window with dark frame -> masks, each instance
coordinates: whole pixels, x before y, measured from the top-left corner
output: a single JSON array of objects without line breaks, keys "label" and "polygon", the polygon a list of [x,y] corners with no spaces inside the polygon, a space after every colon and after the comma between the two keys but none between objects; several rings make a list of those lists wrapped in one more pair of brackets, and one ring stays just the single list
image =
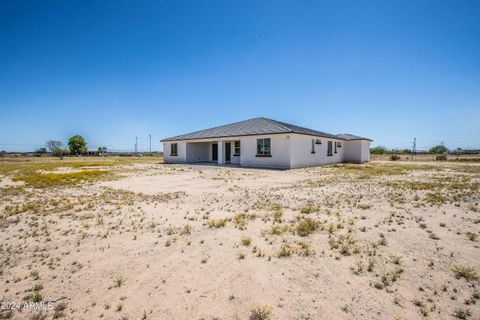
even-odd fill
[{"label": "window with dark frame", "polygon": [[332,145],[332,141],[328,141],[327,148],[327,156],[331,156],[333,155],[332,151],[333,147]]},{"label": "window with dark frame", "polygon": [[234,144],[234,156],[240,156],[240,141],[235,141]]},{"label": "window with dark frame", "polygon": [[315,153],[315,139],[312,139],[311,142],[311,152],[312,154]]},{"label": "window with dark frame", "polygon": [[341,148],[342,146],[341,142],[337,142],[338,148]]},{"label": "window with dark frame", "polygon": [[337,142],[335,142],[334,149],[334,153],[337,153]]},{"label": "window with dark frame", "polygon": [[177,143],[173,143],[169,146],[171,146],[171,151],[170,156],[175,156],[179,155],[177,153]]},{"label": "window with dark frame", "polygon": [[269,138],[260,138],[262,139],[257,139],[257,156],[271,156],[271,139]]}]

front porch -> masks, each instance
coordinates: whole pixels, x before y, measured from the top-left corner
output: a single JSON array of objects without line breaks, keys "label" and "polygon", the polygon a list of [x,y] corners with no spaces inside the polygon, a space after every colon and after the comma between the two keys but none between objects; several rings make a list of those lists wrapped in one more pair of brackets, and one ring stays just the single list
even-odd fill
[{"label": "front porch", "polygon": [[238,140],[237,143],[233,140],[210,140],[212,141],[190,142],[186,142],[186,163],[214,163],[220,165],[230,164],[235,165],[240,165],[240,160],[239,147],[240,143]]}]

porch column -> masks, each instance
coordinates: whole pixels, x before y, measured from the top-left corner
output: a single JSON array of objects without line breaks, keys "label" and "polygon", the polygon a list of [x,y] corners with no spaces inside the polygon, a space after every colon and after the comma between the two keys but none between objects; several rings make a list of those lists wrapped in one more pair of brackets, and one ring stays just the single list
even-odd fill
[{"label": "porch column", "polygon": [[225,163],[224,158],[224,142],[220,140],[218,142],[218,163],[219,165],[223,165]]}]

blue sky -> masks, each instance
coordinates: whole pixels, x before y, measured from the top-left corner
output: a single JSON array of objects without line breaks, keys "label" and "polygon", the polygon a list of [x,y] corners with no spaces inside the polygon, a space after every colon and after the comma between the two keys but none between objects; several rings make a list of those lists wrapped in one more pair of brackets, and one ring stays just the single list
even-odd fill
[{"label": "blue sky", "polygon": [[48,139],[66,140],[73,134],[83,134],[92,149],[102,144],[113,150],[132,150],[137,135],[141,150],[148,149],[148,134],[152,134],[153,150],[161,150],[161,138],[255,117],[263,116],[332,133],[351,133],[374,138],[374,144],[397,148],[410,147],[414,136],[420,149],[444,141],[448,147],[480,147],[480,1],[404,1],[154,1],[4,1],[0,3],[0,149],[26,151],[42,145]]}]

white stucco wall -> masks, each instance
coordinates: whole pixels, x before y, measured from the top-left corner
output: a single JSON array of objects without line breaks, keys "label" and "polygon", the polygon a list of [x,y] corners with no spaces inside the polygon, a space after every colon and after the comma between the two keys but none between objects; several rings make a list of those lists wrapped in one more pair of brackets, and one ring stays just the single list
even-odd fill
[{"label": "white stucco wall", "polygon": [[[273,134],[271,135],[259,135],[243,137],[240,138],[241,144],[241,148],[240,165],[250,167],[260,167],[273,168],[286,169],[290,168],[290,134]],[[257,139],[261,138],[271,138],[271,157],[257,157]]]},{"label": "white stucco wall", "polygon": [[[165,142],[163,143],[164,151],[164,162],[167,163],[185,163],[186,161],[186,142],[182,141],[177,141],[179,142]],[[177,143],[177,156],[173,156],[169,154],[171,149],[170,147],[171,143]]]},{"label": "white stucco wall", "polygon": [[[297,168],[315,166],[329,164],[339,163],[343,162],[345,146],[345,141],[341,140],[321,137],[315,137],[306,135],[292,134],[290,139],[291,147],[291,168]],[[321,144],[315,144],[315,153],[312,153],[312,139],[316,140],[320,140]],[[332,155],[328,156],[328,141],[332,141]],[[337,148],[337,153],[335,153],[335,143],[339,142],[342,146]]]},{"label": "white stucco wall", "polygon": [[361,147],[361,161],[362,163],[371,161],[370,160],[370,141],[366,140],[362,140]]},{"label": "white stucco wall", "polygon": [[344,161],[350,163],[362,163],[370,161],[370,141],[366,140],[354,140],[352,141],[346,141],[346,149]]}]

